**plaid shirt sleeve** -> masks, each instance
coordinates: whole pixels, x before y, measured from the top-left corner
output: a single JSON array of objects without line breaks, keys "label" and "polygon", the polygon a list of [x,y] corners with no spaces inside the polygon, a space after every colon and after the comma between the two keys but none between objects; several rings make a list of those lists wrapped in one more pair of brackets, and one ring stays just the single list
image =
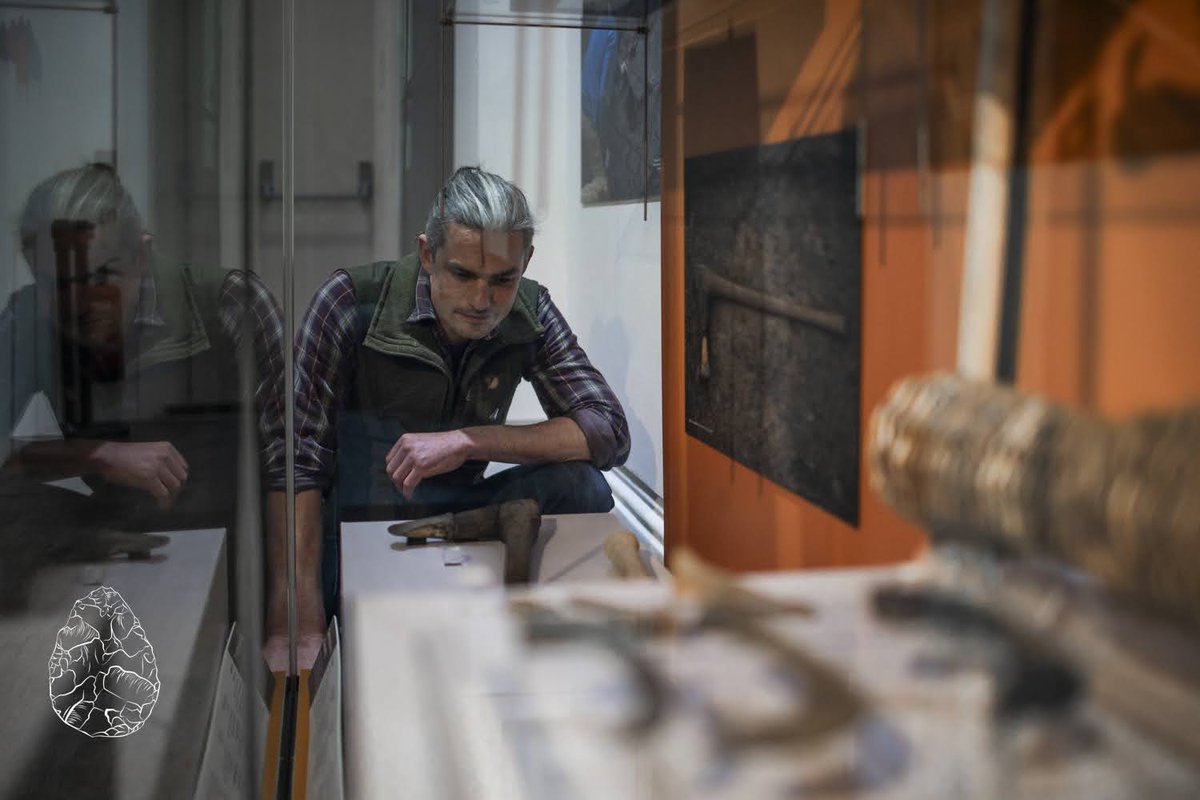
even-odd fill
[{"label": "plaid shirt sleeve", "polygon": [[630,441],[626,419],[620,402],[600,372],[592,365],[568,324],[551,299],[547,289],[542,286],[537,301],[536,316],[545,330],[541,346],[527,378],[532,382],[536,394],[548,418],[568,416],[577,423],[585,435],[593,463],[600,469],[607,470],[624,463],[629,455]]},{"label": "plaid shirt sleeve", "polygon": [[[295,396],[295,485],[297,491],[317,488],[324,489],[332,482],[335,463],[337,411],[342,405],[356,367],[356,347],[362,337],[353,282],[346,272],[338,270],[315,293],[296,338],[293,388]],[[280,488],[284,482],[271,480],[272,487]],[[280,471],[280,479],[287,473]]]},{"label": "plaid shirt sleeve", "polygon": [[252,334],[256,375],[254,390],[260,438],[263,445],[262,458],[268,475],[283,469],[284,368],[284,348],[283,313],[277,300],[257,275],[239,270],[231,270],[221,286],[218,302],[218,321],[223,334],[236,347],[247,333]]}]

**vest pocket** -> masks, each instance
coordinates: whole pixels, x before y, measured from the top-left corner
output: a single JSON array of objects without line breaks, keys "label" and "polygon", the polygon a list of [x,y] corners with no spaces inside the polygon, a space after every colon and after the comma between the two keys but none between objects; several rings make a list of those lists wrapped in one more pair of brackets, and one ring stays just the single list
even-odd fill
[{"label": "vest pocket", "polygon": [[496,359],[482,367],[474,376],[468,385],[467,395],[464,399],[464,424],[475,425],[504,424],[517,386],[521,379],[520,365],[514,360]]}]

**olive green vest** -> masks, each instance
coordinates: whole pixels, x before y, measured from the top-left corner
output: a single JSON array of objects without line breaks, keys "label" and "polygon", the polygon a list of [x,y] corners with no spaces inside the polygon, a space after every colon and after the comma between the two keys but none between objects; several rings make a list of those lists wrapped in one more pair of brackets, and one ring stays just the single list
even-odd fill
[{"label": "olive green vest", "polygon": [[360,313],[371,315],[366,334],[358,349],[356,377],[349,400],[351,409],[396,421],[403,432],[423,432],[449,430],[469,426],[503,423],[523,374],[528,374],[544,329],[535,316],[539,284],[522,277],[512,311],[487,338],[470,342],[462,355],[455,375],[435,330],[436,323],[407,321],[415,306],[415,291],[421,265],[414,253],[397,262],[379,262],[346,270],[353,282]]},{"label": "olive green vest", "polygon": [[236,354],[219,321],[220,291],[230,273],[222,268],[187,264],[178,266],[155,263],[153,272],[158,312],[163,321],[139,356],[127,365],[125,380],[136,383],[138,395],[150,399],[142,414],[128,421],[130,441],[170,441],[189,464],[189,480],[170,510],[159,510],[142,492],[95,481],[94,496],[131,510],[127,523],[132,529],[151,530],[228,526],[238,494],[238,406],[248,394],[249,387],[240,387]]},{"label": "olive green vest", "polygon": [[166,325],[153,343],[129,368],[133,372],[155,365],[193,357],[210,349],[211,345],[208,329],[216,326],[219,289],[229,273],[223,269],[201,267],[189,264],[181,265],[177,270],[169,271],[156,261],[153,268],[158,313]]}]

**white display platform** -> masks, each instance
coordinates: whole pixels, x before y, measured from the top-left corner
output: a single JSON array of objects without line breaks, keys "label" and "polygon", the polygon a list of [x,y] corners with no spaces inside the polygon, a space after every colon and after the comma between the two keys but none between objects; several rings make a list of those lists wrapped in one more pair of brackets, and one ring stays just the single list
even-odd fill
[{"label": "white display platform", "polygon": [[[113,559],[93,564],[58,564],[40,569],[32,585],[27,609],[0,618],[0,775],[0,797],[156,799],[191,795],[204,742],[227,623],[224,528],[166,533],[169,543],[144,560]],[[122,738],[91,738],[67,726],[55,714],[49,701],[48,663],[59,629],[64,625],[75,601],[102,585],[116,589],[137,616],[154,651],[161,687],[153,712],[141,730]]]},{"label": "white display platform", "polygon": [[[347,797],[373,796],[365,787],[386,785],[364,777],[373,771],[394,777],[396,768],[406,769],[407,759],[372,742],[383,730],[403,750],[397,728],[404,728],[415,741],[422,738],[422,730],[404,727],[425,718],[416,714],[396,714],[396,682],[411,682],[410,670],[397,664],[393,646],[398,630],[379,635],[378,617],[368,609],[376,607],[367,599],[379,598],[385,607],[404,607],[409,600],[419,606],[427,596],[473,595],[479,592],[501,594],[504,547],[498,542],[408,545],[403,538],[388,534],[389,522],[344,523],[341,529],[342,607],[345,635],[344,654]],[[625,527],[613,513],[544,516],[533,552],[531,576],[537,585],[565,585],[606,580],[612,573],[602,545],[607,534]],[[465,561],[451,567],[444,563],[444,550],[458,546]],[[395,796],[382,789],[380,796]],[[409,748],[410,756],[420,751]]]},{"label": "white display platform", "polygon": [[[499,585],[502,581],[504,546],[498,542],[408,545],[404,538],[391,535],[387,529],[394,522],[358,522],[341,525],[342,600],[353,595],[378,592],[414,592],[476,588],[483,585]],[[625,527],[613,513],[544,516],[533,551],[531,578],[534,583],[547,584],[602,580],[611,576],[609,562],[602,549],[604,539],[610,533]],[[466,558],[462,564],[451,566],[444,564],[444,551],[450,547],[458,547]],[[347,639],[351,636],[350,623],[347,619]]]},{"label": "white display platform", "polygon": [[[1200,782],[1200,765],[1188,762],[1089,699],[1066,717],[997,724],[991,712],[992,676],[980,663],[948,666],[965,652],[982,653],[981,645],[916,628],[886,624],[876,618],[871,597],[877,585],[923,576],[916,564],[885,568],[818,571],[749,576],[746,585],[764,594],[812,606],[814,614],[772,618],[769,628],[854,681],[869,708],[855,723],[819,743],[730,752],[714,734],[713,715],[768,717],[796,702],[796,687],[785,680],[772,657],[718,632],[644,638],[639,649],[670,685],[667,713],[650,734],[640,740],[620,731],[640,698],[627,664],[593,642],[534,644],[524,641],[505,592],[495,586],[452,592],[362,593],[348,597],[345,612],[358,634],[347,638],[347,796],[359,798],[471,798],[475,800],[564,800],[785,797],[898,798],[1067,798],[1194,797]],[[607,583],[531,586],[525,598],[558,609],[577,599],[648,611],[671,602],[669,585]]]}]

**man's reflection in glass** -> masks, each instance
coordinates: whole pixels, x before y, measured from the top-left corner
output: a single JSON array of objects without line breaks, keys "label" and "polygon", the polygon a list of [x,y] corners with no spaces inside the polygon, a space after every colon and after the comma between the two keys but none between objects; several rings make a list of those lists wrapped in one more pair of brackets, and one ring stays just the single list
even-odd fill
[{"label": "man's reflection in glass", "polygon": [[[9,453],[0,475],[9,502],[79,507],[79,497],[45,485],[46,481],[78,477],[87,500],[85,525],[133,530],[169,530],[230,526],[237,492],[237,413],[243,395],[258,408],[259,419],[277,418],[283,378],[282,317],[279,305],[253,273],[157,259],[141,215],[112,167],[95,164],[59,173],[39,184],[29,195],[19,219],[22,252],[32,271],[34,282],[14,292],[0,316],[0,329],[8,345],[0,350],[0,373],[12,381],[0,401]],[[240,341],[251,335],[256,369],[255,385],[241,390],[235,354]],[[35,418],[40,407],[55,417],[40,430],[13,430],[24,417]],[[262,441],[277,438],[260,427]]]}]

